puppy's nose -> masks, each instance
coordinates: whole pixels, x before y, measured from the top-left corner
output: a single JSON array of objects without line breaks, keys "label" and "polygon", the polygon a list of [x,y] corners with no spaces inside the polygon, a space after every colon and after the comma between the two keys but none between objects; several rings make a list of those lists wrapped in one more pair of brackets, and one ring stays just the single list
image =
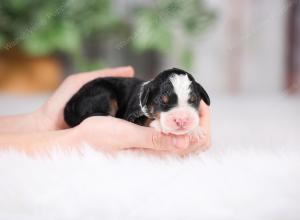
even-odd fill
[{"label": "puppy's nose", "polygon": [[185,127],[185,126],[188,122],[188,118],[174,118],[174,121],[177,126],[181,128]]}]

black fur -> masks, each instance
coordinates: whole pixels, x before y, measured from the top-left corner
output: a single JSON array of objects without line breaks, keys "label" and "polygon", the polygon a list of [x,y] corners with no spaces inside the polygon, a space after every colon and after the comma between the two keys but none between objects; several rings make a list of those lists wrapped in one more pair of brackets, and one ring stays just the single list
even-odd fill
[{"label": "black fur", "polygon": [[[167,111],[177,105],[177,98],[172,85],[169,79],[172,74],[188,74],[189,79],[192,81],[191,90],[196,99],[189,104],[198,109],[201,98],[209,105],[210,104],[210,100],[206,92],[201,85],[199,85],[189,73],[179,69],[174,68],[161,72],[156,78],[142,86],[145,81],[135,78],[123,78],[111,77],[99,78],[92,81],[83,86],[68,102],[64,110],[64,115],[65,121],[71,128],[79,124],[88,117],[95,116],[107,116],[109,115],[127,120],[137,124],[144,125],[148,117],[155,118],[158,113],[163,111]],[[146,116],[141,110],[140,103],[147,108]],[[162,99],[163,95],[168,96],[168,103],[164,103]],[[116,114],[112,111],[115,106],[113,106],[113,102],[117,103]]]},{"label": "black fur", "polygon": [[[139,95],[140,87],[143,81],[135,78],[126,78],[108,77],[103,78],[99,78],[92,81],[83,86],[69,101],[66,105],[64,112],[64,117],[67,124],[71,127],[73,127],[79,124],[88,117],[93,116],[109,116],[112,107],[110,102],[115,99],[118,105],[118,109],[116,115],[110,115],[112,116],[129,120],[132,112],[136,112],[140,110],[139,105]],[[132,122],[136,122],[135,120]]]}]

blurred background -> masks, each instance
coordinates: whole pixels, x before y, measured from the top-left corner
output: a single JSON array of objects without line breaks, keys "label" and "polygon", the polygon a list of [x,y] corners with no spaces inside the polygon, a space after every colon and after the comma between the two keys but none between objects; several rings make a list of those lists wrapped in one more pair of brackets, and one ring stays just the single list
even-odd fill
[{"label": "blurred background", "polygon": [[[126,65],[131,65],[135,68],[138,77],[149,79],[163,69],[177,67],[190,71],[201,83],[213,97],[226,94],[230,96],[255,94],[259,96],[285,96],[296,97],[300,90],[300,0],[228,0],[224,1],[212,0],[158,0],[154,1],[140,0],[53,0],[49,1],[35,0],[0,0],[0,113],[4,114],[29,110],[39,104],[31,104],[30,100],[52,92],[67,75],[102,68]],[[24,95],[13,105],[12,95]],[[43,97],[34,103],[43,103]],[[16,107],[6,108],[11,105]]]}]

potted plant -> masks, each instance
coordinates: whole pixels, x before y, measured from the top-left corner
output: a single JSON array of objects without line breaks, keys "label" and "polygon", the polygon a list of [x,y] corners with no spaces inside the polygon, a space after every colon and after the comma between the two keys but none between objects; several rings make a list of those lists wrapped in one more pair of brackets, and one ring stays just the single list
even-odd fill
[{"label": "potted plant", "polygon": [[43,1],[35,0],[22,1],[16,0],[1,0],[0,5],[0,73],[0,89],[11,90],[31,91],[42,90],[51,90],[58,85],[63,71],[62,65],[56,55],[60,53],[69,54],[77,65],[85,62],[81,57],[82,43],[90,36],[94,33],[101,32],[109,32],[114,26],[118,24],[117,18],[112,13],[110,0],[87,1],[73,0],[64,1],[60,0]]},{"label": "potted plant", "polygon": [[[86,71],[90,69],[98,68],[108,62],[95,52],[97,45],[105,46],[109,40],[114,39],[114,43],[107,48],[108,54],[112,49],[116,53],[122,53],[121,49],[126,48],[123,58],[127,58],[129,54],[138,54],[133,56],[133,60],[137,59],[143,54],[158,54],[162,55],[175,53],[179,54],[181,63],[186,67],[190,67],[192,62],[192,44],[184,43],[180,49],[176,48],[176,31],[180,29],[188,39],[197,36],[204,31],[215,17],[215,13],[207,8],[202,0],[165,0],[158,2],[135,4],[134,7],[128,6],[125,10],[129,13],[120,13],[112,6],[112,0],[92,0],[88,1],[76,0],[53,0],[49,1],[33,0],[22,1],[18,0],[0,0],[0,89],[7,88],[22,88],[22,90],[51,90],[57,86],[62,76],[63,66],[57,56],[61,54],[71,58],[76,71]],[[96,56],[87,56],[87,54],[96,54]],[[30,82],[36,85],[31,85]]]}]

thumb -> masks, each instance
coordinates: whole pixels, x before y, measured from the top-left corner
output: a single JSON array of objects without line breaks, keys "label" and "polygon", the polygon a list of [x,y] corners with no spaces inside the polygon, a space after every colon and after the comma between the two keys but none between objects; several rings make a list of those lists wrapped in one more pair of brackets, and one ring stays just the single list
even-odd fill
[{"label": "thumb", "polygon": [[130,66],[123,66],[125,67],[121,67],[106,69],[104,69],[96,71],[88,72],[88,74],[84,74],[84,81],[87,82],[99,77],[132,77],[134,74],[134,69]]}]

